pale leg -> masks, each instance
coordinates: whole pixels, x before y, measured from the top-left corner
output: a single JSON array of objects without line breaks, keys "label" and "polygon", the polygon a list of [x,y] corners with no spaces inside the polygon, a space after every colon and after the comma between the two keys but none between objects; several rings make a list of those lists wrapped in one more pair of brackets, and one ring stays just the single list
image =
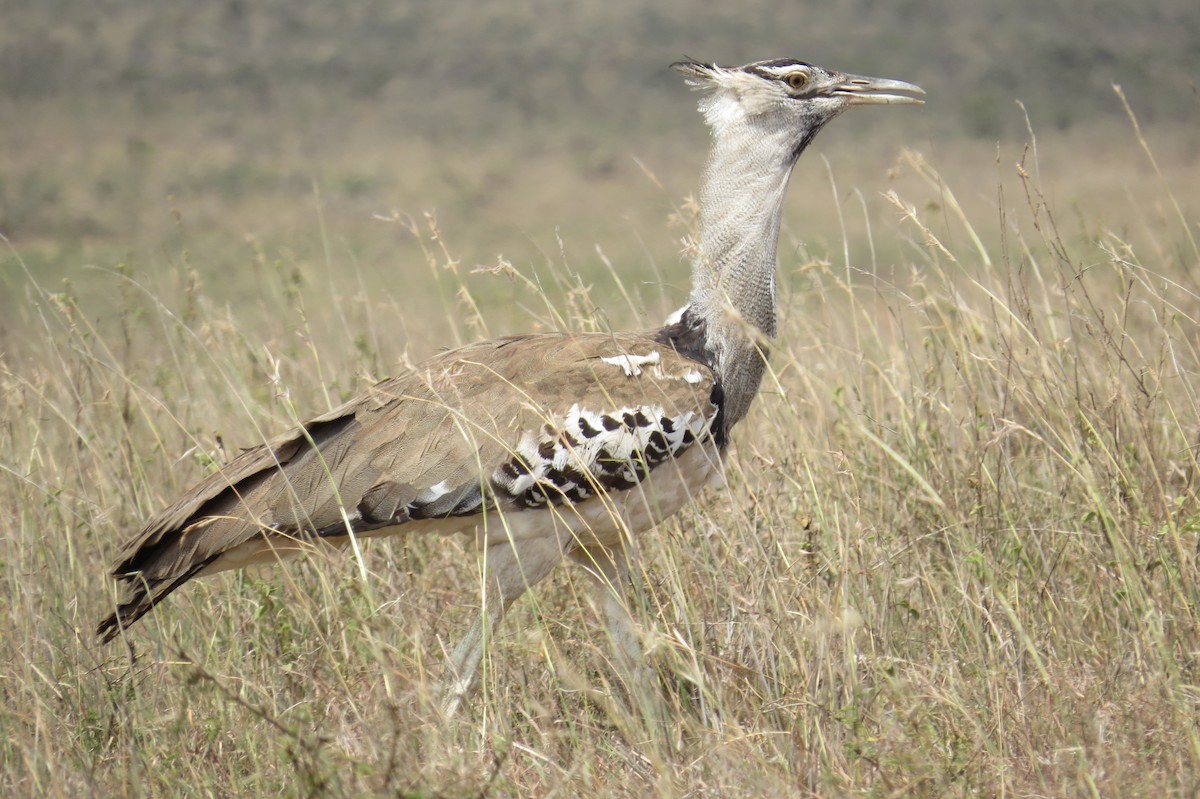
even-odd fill
[{"label": "pale leg", "polygon": [[655,674],[646,661],[625,597],[629,574],[628,554],[623,547],[614,549],[595,547],[578,549],[571,552],[572,559],[584,566],[595,580],[617,671],[626,682],[631,703],[640,709],[646,720],[662,725],[662,699],[657,687]]},{"label": "pale leg", "polygon": [[443,712],[448,716],[453,715],[464,696],[474,688],[478,680],[482,658],[490,635],[514,601],[544,578],[562,559],[562,547],[554,535],[514,542],[503,540],[489,544],[484,559],[484,574],[483,607],[475,622],[451,654],[442,702]]}]

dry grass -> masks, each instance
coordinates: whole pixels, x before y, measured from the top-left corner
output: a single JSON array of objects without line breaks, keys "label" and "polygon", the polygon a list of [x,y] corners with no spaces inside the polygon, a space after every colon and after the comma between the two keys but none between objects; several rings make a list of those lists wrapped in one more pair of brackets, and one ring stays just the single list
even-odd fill
[{"label": "dry grass", "polygon": [[220,578],[184,589],[132,635],[138,654],[95,644],[89,634],[109,600],[100,570],[121,538],[219,459],[320,409],[440,342],[533,327],[512,297],[553,326],[552,306],[576,326],[647,323],[661,312],[660,290],[633,282],[626,268],[600,279],[597,298],[560,262],[543,300],[522,281],[467,273],[425,221],[391,221],[433,271],[412,270],[394,297],[361,289],[360,267],[334,254],[310,260],[243,246],[248,295],[240,304],[217,303],[189,274],[204,252],[173,256],[168,275],[107,271],[98,280],[116,303],[98,313],[86,298],[23,280],[30,304],[0,338],[0,575],[8,601],[0,622],[0,751],[5,795],[755,796],[774,795],[1191,795],[1197,787],[1198,611],[1195,575],[1200,526],[1196,489],[1200,296],[1194,195],[1177,198],[1132,142],[1124,156],[1155,205],[1073,201],[1066,225],[1043,193],[1071,191],[1083,182],[1043,183],[1034,152],[976,168],[993,177],[961,188],[913,153],[898,158],[892,199],[849,195],[829,246],[783,242],[786,321],[767,390],[738,434],[729,487],[642,540],[634,603],[667,706],[666,730],[649,730],[627,706],[582,579],[565,569],[517,608],[493,641],[482,693],[452,722],[434,712],[431,675],[471,613],[473,574],[457,540],[375,544],[366,549],[367,582],[341,557]]}]

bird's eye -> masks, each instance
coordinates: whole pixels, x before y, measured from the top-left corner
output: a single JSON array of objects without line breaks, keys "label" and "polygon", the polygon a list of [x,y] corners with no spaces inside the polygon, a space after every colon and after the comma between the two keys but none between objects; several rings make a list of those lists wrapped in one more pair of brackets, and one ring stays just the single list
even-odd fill
[{"label": "bird's eye", "polygon": [[786,82],[791,89],[799,91],[806,87],[810,79],[808,74],[804,72],[793,72],[786,77]]}]

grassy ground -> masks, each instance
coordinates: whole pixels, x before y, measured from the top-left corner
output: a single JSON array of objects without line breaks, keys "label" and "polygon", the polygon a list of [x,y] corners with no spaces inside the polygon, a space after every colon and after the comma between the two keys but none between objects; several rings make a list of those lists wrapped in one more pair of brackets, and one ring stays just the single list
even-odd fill
[{"label": "grassy ground", "polygon": [[[65,244],[55,232],[18,242],[5,258],[5,319],[0,324],[0,577],[7,600],[0,618],[0,787],[6,795],[337,796],[1192,795],[1200,777],[1197,458],[1200,429],[1195,156],[1182,144],[1149,154],[1131,132],[1117,145],[1060,138],[1039,148],[948,148],[939,159],[882,147],[810,158],[800,171],[780,254],[785,321],[764,395],[737,433],[728,486],[642,539],[633,605],[667,705],[665,730],[651,730],[629,709],[583,580],[566,568],[515,609],[492,643],[482,692],[452,721],[435,712],[432,676],[472,613],[475,560],[455,539],[371,544],[364,553],[369,580],[341,555],[217,579],[185,588],[131,636],[137,651],[96,645],[90,632],[111,601],[102,568],[125,535],[218,462],[448,342],[550,326],[649,325],[686,294],[676,241],[686,228],[689,164],[671,164],[659,190],[626,160],[572,162],[569,148],[494,169],[477,207],[453,206],[437,228],[418,213],[391,218],[380,196],[404,196],[398,176],[370,167],[386,153],[362,149],[295,188],[287,148],[247,177],[232,160],[223,174],[200,136],[189,154],[202,186],[173,194],[156,180],[187,169],[147,167],[143,184],[61,168],[42,175],[92,225]],[[617,222],[554,238],[565,194],[554,194],[565,169]],[[96,137],[116,149],[79,162],[119,176],[167,157],[145,140]],[[517,273],[470,274],[475,263],[498,263],[488,236],[532,245],[511,260]],[[163,214],[147,229],[117,229],[141,218],[146,196]],[[619,256],[609,272],[591,242]],[[129,214],[98,201],[106,190]]]}]

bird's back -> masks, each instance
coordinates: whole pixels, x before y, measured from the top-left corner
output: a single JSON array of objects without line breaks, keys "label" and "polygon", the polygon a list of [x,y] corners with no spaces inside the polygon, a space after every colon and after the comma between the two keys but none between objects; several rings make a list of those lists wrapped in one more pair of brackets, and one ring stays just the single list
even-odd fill
[{"label": "bird's back", "polygon": [[350,536],[424,530],[473,533],[481,537],[553,534],[600,543],[657,522],[715,474],[719,392],[709,366],[681,353],[661,334],[544,334],[486,341],[437,355],[405,374],[379,383],[352,401],[243,454],[205,479],[157,516],[121,550],[112,573],[126,584],[127,598],[100,626],[100,634],[109,639],[190,578],[273,558],[323,542],[344,543]]}]

